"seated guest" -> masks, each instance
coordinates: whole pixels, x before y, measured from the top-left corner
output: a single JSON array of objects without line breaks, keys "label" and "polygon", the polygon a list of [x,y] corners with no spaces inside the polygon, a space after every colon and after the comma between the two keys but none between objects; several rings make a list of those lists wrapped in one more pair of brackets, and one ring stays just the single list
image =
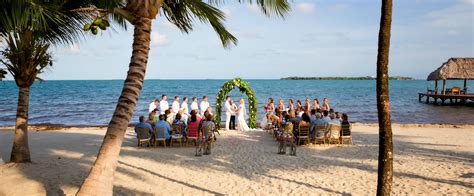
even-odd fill
[{"label": "seated guest", "polygon": [[157,118],[154,117],[156,117],[157,109],[156,109],[150,113],[148,117],[147,123],[149,123],[153,128],[156,123],[157,121]]},{"label": "seated guest", "polygon": [[189,116],[186,114],[184,109],[180,109],[178,113],[178,115],[179,113],[181,117],[181,121],[184,122],[185,125],[187,125]]},{"label": "seated guest", "polygon": [[[176,114],[175,118],[172,123],[172,125],[181,125],[183,129],[182,128],[182,133],[185,137],[186,135],[186,125],[182,119],[181,114],[177,113],[179,114]],[[175,129],[174,131],[176,131]]]},{"label": "seated guest", "polygon": [[299,124],[301,126],[310,126],[311,122],[311,120],[308,114],[307,113],[303,113],[302,116],[301,120]]},{"label": "seated guest", "polygon": [[167,110],[166,110],[164,114],[165,114],[165,118],[166,120],[169,124],[170,126],[173,122],[174,118],[173,114],[172,114],[170,109],[169,109]]},{"label": "seated guest", "polygon": [[328,123],[332,120],[331,119],[329,116],[329,111],[325,110],[323,112],[323,116],[322,120],[326,123]]},{"label": "seated guest", "polygon": [[313,139],[315,136],[320,137],[324,135],[324,131],[321,131],[316,133],[315,128],[317,126],[324,126],[328,123],[326,122],[322,119],[322,117],[321,113],[316,113],[316,120],[312,122],[312,126],[313,128],[311,129],[312,131],[311,135]]},{"label": "seated guest", "polygon": [[170,133],[171,130],[170,125],[166,120],[165,122],[165,114],[164,116],[163,114],[159,116],[159,121],[156,123],[155,128],[158,129],[164,129],[164,136],[162,135],[158,135],[155,137],[159,138],[163,138],[163,137],[169,140],[171,136]]},{"label": "seated guest", "polygon": [[329,115],[331,120],[330,120],[329,124],[333,124],[341,126],[339,125],[341,125],[341,121],[340,121],[336,119],[336,115],[335,114],[331,114]]},{"label": "seated guest", "polygon": [[191,110],[190,116],[191,114],[191,116],[195,115],[197,120],[198,124],[200,123],[202,119],[198,112],[197,108],[196,110]]},{"label": "seated guest", "polygon": [[[140,116],[139,119],[139,124],[138,122],[135,126],[135,133],[137,133],[137,137],[139,137],[138,129],[141,128],[147,128],[151,137],[152,133],[153,133],[152,125],[151,127],[150,123],[147,123],[144,116]],[[144,138],[139,138],[142,139],[146,139]]]},{"label": "seated guest", "polygon": [[190,137],[198,137],[198,128],[200,123],[199,122],[197,119],[197,115],[192,113],[190,119],[190,121],[188,123],[188,131],[187,136]]},{"label": "seated guest", "polygon": [[334,114],[335,112],[333,108],[332,107],[329,111],[329,114]]},{"label": "seated guest", "polygon": [[336,115],[335,119],[341,122],[342,122],[342,119],[339,112],[335,112],[335,117]]},{"label": "seated guest", "polygon": [[316,119],[316,109],[312,109],[310,113],[311,114],[310,119],[311,119],[311,123],[313,123]]},{"label": "seated guest", "polygon": [[344,127],[350,127],[350,122],[348,120],[348,115],[345,113],[343,113],[342,116],[342,121],[341,125],[343,126],[342,133],[343,136],[347,136],[351,135],[350,131],[352,130],[348,129],[344,129]]},{"label": "seated guest", "polygon": [[208,107],[206,110],[207,113],[211,115],[213,115],[212,111],[212,107]]},{"label": "seated guest", "polygon": [[301,120],[301,118],[296,116],[294,111],[290,111],[290,116],[289,114],[290,119],[289,120],[294,124],[299,123]]}]

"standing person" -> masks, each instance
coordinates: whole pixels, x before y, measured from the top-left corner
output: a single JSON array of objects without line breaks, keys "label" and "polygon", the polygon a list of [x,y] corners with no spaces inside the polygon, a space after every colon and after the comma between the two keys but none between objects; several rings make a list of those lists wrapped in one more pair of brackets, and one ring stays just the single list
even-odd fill
[{"label": "standing person", "polygon": [[205,111],[206,111],[209,106],[209,104],[207,100],[207,96],[203,96],[202,100],[200,104],[201,114],[202,115],[204,116]]},{"label": "standing person", "polygon": [[313,105],[312,105],[311,109],[315,109],[316,110],[320,109],[319,102],[319,101],[316,97],[313,101]]},{"label": "standing person", "polygon": [[188,99],[189,98],[185,97],[184,96],[183,101],[181,105],[181,111],[182,109],[185,115],[189,115],[188,102],[187,104],[188,100]]},{"label": "standing person", "polygon": [[289,99],[289,104],[287,109],[289,110],[287,111],[295,111],[294,104],[294,103],[293,99]]},{"label": "standing person", "polygon": [[284,103],[284,101],[285,100],[281,99],[279,100],[279,104],[277,108],[281,111],[281,112],[286,111],[286,107]]},{"label": "standing person", "polygon": [[231,111],[230,124],[230,128],[231,130],[235,130],[235,117],[237,108],[236,103],[235,105],[231,99],[229,102],[231,107]]},{"label": "standing person", "polygon": [[162,96],[162,100],[160,102],[160,113],[162,114],[166,113],[164,112],[169,109],[169,103],[167,101],[167,96],[163,94]]},{"label": "standing person", "polygon": [[300,100],[297,100],[296,105],[296,109],[295,107],[296,111],[301,111],[302,109],[302,105]]},{"label": "standing person", "polygon": [[246,113],[245,102],[244,104],[244,99],[241,98],[239,101],[239,105],[240,104],[237,111],[238,115],[238,130],[241,131],[250,131],[250,129],[247,124],[246,121],[245,117]]},{"label": "standing person", "polygon": [[193,102],[191,104],[191,110],[198,110],[199,109],[198,106],[198,99],[195,97],[193,97],[192,100]]},{"label": "standing person", "polygon": [[225,104],[226,116],[225,129],[228,130],[229,130],[230,123],[230,119],[232,115],[232,109],[230,104],[231,100],[230,96],[227,96],[226,99]]},{"label": "standing person", "polygon": [[324,111],[330,111],[331,107],[330,109],[329,103],[327,98],[325,98],[324,97],[323,102],[321,109]]},{"label": "standing person", "polygon": [[174,99],[173,103],[172,104],[172,110],[174,114],[178,113],[180,109],[179,98],[180,100],[179,96],[175,96]]},{"label": "standing person", "polygon": [[149,105],[149,110],[148,108],[149,113],[153,112],[154,109],[156,109],[159,103],[159,100],[155,98]]},{"label": "standing person", "polygon": [[275,108],[273,101],[273,99],[272,98],[268,98],[268,102],[266,106],[264,106],[264,110],[265,109],[267,114],[270,114],[274,112]]},{"label": "standing person", "polygon": [[303,108],[304,112],[308,114],[309,115],[311,109],[311,105],[310,100],[309,98],[306,98],[304,107]]}]

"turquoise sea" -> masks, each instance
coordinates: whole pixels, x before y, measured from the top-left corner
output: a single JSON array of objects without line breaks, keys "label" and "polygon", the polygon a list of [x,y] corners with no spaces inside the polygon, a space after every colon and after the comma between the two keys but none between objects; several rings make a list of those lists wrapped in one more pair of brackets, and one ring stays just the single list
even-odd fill
[{"label": "turquoise sea", "polygon": [[[46,81],[41,84],[37,82],[32,86],[30,98],[29,123],[34,124],[46,123],[72,125],[106,125],[110,120],[123,85],[123,80],[70,80],[66,81]],[[248,80],[255,91],[259,102],[259,119],[262,119],[262,108],[269,96],[278,101],[281,97],[286,102],[290,98],[304,102],[305,97],[322,99],[326,97],[330,100],[330,104],[336,111],[348,113],[351,121],[370,123],[377,122],[375,87],[375,81],[350,81],[346,80],[324,81],[263,80]],[[410,81],[390,81],[390,88],[392,115],[392,120],[397,123],[407,124],[412,123],[438,123],[461,124],[474,124],[474,106],[443,106],[429,105],[418,102],[418,92],[425,92],[428,87],[433,85],[426,81],[418,80]],[[191,97],[195,96],[200,99],[204,95],[208,95],[211,105],[215,105],[215,98],[218,91],[225,80],[146,80],[137,106],[132,121],[136,123],[139,115],[146,115],[149,102],[163,94],[168,95],[170,105],[175,95]],[[15,119],[18,91],[14,81],[0,82],[0,126],[15,124]],[[230,93],[234,100],[245,96],[235,90]],[[469,81],[467,91],[472,93],[474,89],[474,81]],[[448,86],[462,86],[462,82],[448,81]]]}]

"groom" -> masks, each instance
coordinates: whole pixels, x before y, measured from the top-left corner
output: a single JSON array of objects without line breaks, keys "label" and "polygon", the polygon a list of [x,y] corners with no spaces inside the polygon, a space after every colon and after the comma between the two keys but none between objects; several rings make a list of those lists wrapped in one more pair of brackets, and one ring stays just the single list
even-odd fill
[{"label": "groom", "polygon": [[227,96],[226,99],[225,104],[226,116],[226,120],[225,129],[228,130],[229,130],[229,128],[231,117],[233,113],[233,111],[231,107],[230,100],[230,96]]}]

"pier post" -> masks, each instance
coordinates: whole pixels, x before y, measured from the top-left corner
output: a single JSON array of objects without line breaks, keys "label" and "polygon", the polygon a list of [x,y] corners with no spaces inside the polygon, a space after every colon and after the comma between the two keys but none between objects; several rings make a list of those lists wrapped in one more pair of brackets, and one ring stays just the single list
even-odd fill
[{"label": "pier post", "polygon": [[435,94],[438,94],[438,80],[435,80]]},{"label": "pier post", "polygon": [[[442,94],[445,95],[446,91],[446,80],[443,80],[443,89]],[[444,102],[444,101],[443,100],[443,102]]]},{"label": "pier post", "polygon": [[467,94],[467,79],[464,79],[464,86],[463,91],[464,89],[464,94]]}]

